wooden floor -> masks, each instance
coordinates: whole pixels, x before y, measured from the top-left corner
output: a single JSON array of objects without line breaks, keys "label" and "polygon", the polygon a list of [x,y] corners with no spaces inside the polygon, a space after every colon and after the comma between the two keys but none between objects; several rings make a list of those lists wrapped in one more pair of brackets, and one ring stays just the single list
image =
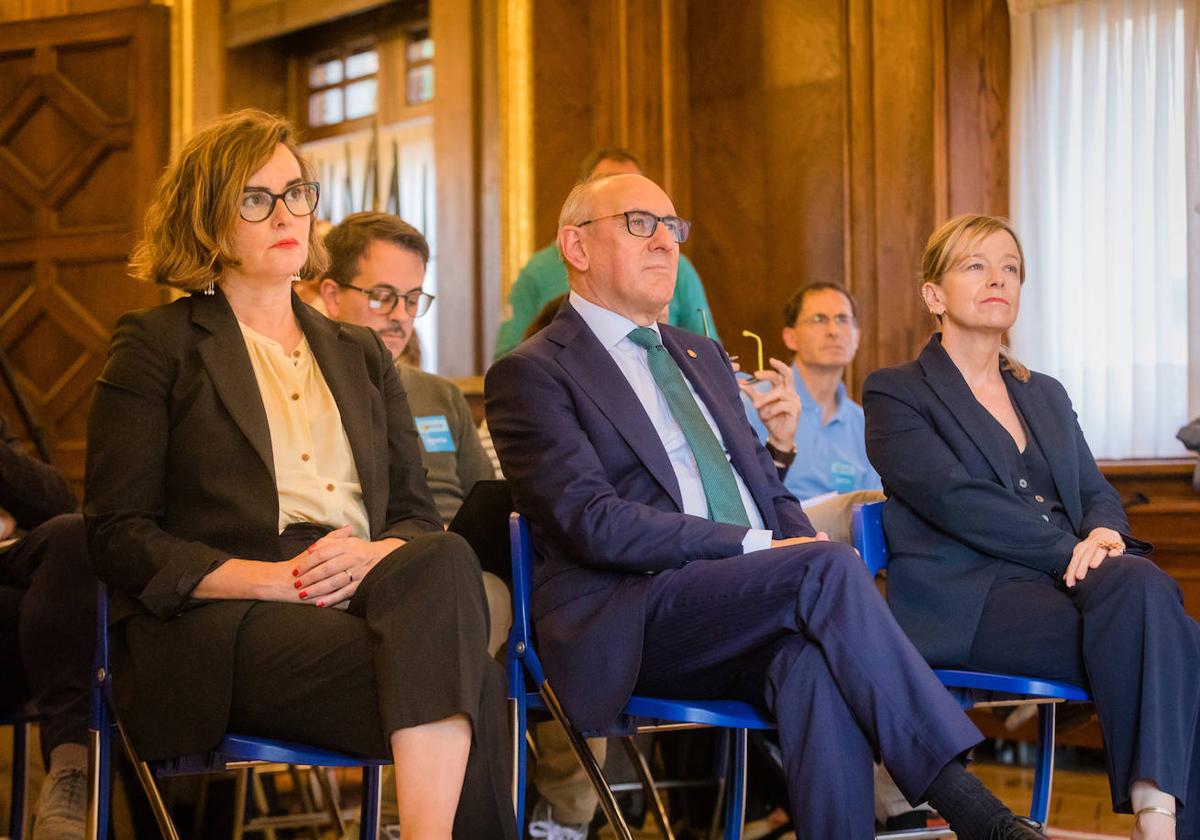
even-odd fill
[{"label": "wooden floor", "polygon": [[[1132,830],[1133,819],[1131,815],[1114,814],[1111,809],[1111,800],[1107,778],[1104,774],[1096,772],[1076,772],[1061,770],[1054,774],[1049,824],[1051,828],[1076,832],[1104,834],[1127,838]],[[1027,813],[1032,792],[1033,770],[979,764],[971,768],[1013,811]]]},{"label": "wooden floor", "polygon": [[[1132,816],[1112,813],[1107,779],[1102,773],[1060,770],[1055,772],[1048,831],[1053,840],[1094,840],[1129,837],[1133,821]],[[1033,771],[1001,765],[976,763],[970,769],[1016,813],[1028,813],[1032,793]],[[638,840],[649,840],[660,836],[650,819],[637,835]],[[615,840],[613,832],[606,826],[600,830],[601,840]],[[752,840],[756,833],[749,830],[745,840]],[[782,840],[793,840],[794,835],[788,833]]]},{"label": "wooden floor", "polygon": [[[1060,770],[1055,773],[1049,825],[1052,837],[1068,840],[1089,840],[1098,836],[1128,838],[1132,825],[1132,816],[1112,814],[1107,781],[1103,773]],[[1030,801],[1033,775],[1032,770],[976,762],[971,769],[1017,813],[1026,812]],[[0,728],[0,825],[7,827],[11,763],[9,730]],[[40,760],[35,758],[32,769],[33,783],[32,797],[36,797],[36,786],[40,784],[41,771]],[[639,833],[639,837],[658,837],[650,822],[646,831]],[[123,824],[127,819],[124,803],[118,803],[119,816]],[[613,838],[612,833],[606,827],[600,831],[603,838]]]}]

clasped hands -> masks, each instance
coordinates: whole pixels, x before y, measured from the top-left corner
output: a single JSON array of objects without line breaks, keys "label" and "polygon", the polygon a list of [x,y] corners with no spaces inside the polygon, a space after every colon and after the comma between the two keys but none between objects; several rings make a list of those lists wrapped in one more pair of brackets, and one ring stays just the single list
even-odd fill
[{"label": "clasped hands", "polygon": [[1096,527],[1075,546],[1063,578],[1068,588],[1074,587],[1077,582],[1085,579],[1088,571],[1099,567],[1106,558],[1121,555],[1125,550],[1124,538],[1112,528]]},{"label": "clasped hands", "polygon": [[364,540],[351,535],[351,526],[347,525],[326,534],[290,561],[280,565],[288,568],[294,597],[303,602],[319,606],[344,606],[354,595],[363,579],[378,562],[397,548],[404,544],[403,540],[392,538],[376,541]]}]

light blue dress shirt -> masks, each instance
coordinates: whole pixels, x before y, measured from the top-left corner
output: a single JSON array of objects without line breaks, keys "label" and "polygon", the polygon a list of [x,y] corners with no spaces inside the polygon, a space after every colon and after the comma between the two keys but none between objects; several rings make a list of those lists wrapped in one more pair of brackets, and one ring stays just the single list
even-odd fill
[{"label": "light blue dress shirt", "polygon": [[[861,406],[848,398],[844,386],[839,382],[837,393],[837,406],[833,418],[826,424],[822,422],[821,406],[810,396],[802,377],[793,365],[795,387],[803,406],[795,437],[796,455],[784,479],[785,487],[801,501],[832,493],[845,493],[857,490],[882,489],[881,479],[868,460],[865,448],[864,412]],[[743,394],[743,403],[748,419],[763,443],[768,439],[767,431],[747,397]]]},{"label": "light blue dress shirt", "polygon": [[[569,301],[616,363],[648,415],[667,453],[680,489],[684,513],[708,519],[708,505],[694,455],[679,424],[672,415],[666,399],[657,386],[648,366],[646,351],[628,339],[628,334],[639,325],[616,313],[593,304],[572,291],[569,296]],[[770,548],[773,532],[764,528],[763,518],[747,486],[735,467],[730,463],[751,526],[742,542],[744,554]],[[729,459],[729,454],[721,433],[707,407],[685,376],[689,390]],[[650,327],[658,332],[656,323]]]}]

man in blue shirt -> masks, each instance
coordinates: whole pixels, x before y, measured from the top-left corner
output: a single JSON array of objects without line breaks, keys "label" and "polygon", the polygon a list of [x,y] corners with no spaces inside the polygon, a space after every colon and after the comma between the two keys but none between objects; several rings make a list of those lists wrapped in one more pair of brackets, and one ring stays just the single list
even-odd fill
[{"label": "man in blue shirt", "polygon": [[[799,289],[785,304],[784,343],[793,354],[791,373],[801,409],[794,431],[794,448],[790,452],[777,445],[760,415],[754,394],[746,393],[744,397],[748,418],[780,467],[786,488],[802,501],[832,494],[843,494],[863,490],[881,490],[881,480],[867,459],[864,438],[863,408],[848,397],[842,379],[846,367],[853,359],[860,339],[856,303],[846,288],[834,282],[816,282]],[[770,431],[779,431],[777,422]]]}]

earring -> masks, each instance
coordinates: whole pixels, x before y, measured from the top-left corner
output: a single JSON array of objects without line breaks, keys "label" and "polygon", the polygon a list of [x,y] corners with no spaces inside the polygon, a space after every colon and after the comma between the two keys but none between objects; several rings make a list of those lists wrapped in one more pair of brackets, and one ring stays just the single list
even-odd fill
[{"label": "earring", "polygon": [[294,283],[301,282],[302,278],[299,272],[298,272],[290,276],[290,282]]},{"label": "earring", "polygon": [[211,296],[215,294],[214,282],[211,278],[208,283],[201,292],[206,296]]}]

